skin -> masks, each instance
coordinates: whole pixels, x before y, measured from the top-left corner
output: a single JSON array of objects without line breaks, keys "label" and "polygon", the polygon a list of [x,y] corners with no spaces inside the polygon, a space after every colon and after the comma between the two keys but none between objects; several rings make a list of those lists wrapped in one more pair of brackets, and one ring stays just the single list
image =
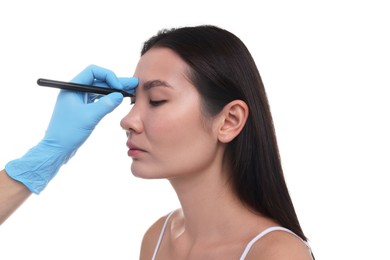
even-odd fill
[{"label": "skin", "polygon": [[1,170],[0,173],[0,225],[30,196],[31,192],[21,183],[13,179],[8,176],[5,170]]},{"label": "skin", "polygon": [[[233,192],[227,178],[230,168],[228,162],[223,160],[226,144],[235,138],[243,128],[249,112],[247,106],[243,101],[235,100],[225,106],[219,114],[211,118],[204,115],[201,108],[201,97],[187,77],[189,69],[186,63],[171,50],[164,48],[153,48],[141,57],[134,76],[139,78],[140,82],[136,92],[136,100],[133,108],[121,121],[121,127],[125,129],[128,137],[129,155],[132,159],[131,172],[138,177],[152,179],[167,178],[176,192],[182,207],[173,214],[169,222],[156,259],[239,259],[249,241],[266,228],[279,225],[275,221],[252,211],[242,204]],[[272,232],[261,239],[254,245],[246,259],[311,259],[308,248],[297,237],[285,232]],[[165,219],[164,216],[151,226],[144,236],[139,259],[151,259]],[[151,88],[149,82],[157,80],[165,83],[169,87],[156,84]]]}]

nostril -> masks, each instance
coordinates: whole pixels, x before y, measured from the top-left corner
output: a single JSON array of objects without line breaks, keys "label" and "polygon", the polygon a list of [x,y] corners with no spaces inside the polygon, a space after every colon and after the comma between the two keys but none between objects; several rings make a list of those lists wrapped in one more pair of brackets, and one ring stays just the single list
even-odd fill
[{"label": "nostril", "polygon": [[126,130],[126,134],[127,138],[130,138],[132,134],[133,131],[131,129],[127,129],[129,130]]}]

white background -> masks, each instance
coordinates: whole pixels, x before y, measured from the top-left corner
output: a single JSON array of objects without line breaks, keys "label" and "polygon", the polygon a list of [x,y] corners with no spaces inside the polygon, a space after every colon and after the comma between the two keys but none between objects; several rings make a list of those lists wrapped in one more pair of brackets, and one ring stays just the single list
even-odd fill
[{"label": "white background", "polygon": [[[310,241],[317,259],[390,259],[388,247],[390,193],[388,187],[390,144],[389,112],[390,62],[390,10],[385,1],[346,1],[342,0],[320,1],[257,1],[249,4],[244,1],[112,1],[75,1],[22,1],[2,1],[0,5],[0,70],[1,76],[0,91],[0,168],[10,160],[18,157],[39,141],[45,131],[58,90],[37,87],[36,80],[41,77],[68,81],[88,65],[94,64],[111,69],[119,76],[131,76],[138,60],[142,43],[160,29],[188,25],[213,24],[232,31],[244,41],[254,56],[267,90],[276,127],[286,179],[302,226]],[[166,180],[144,180],[135,178],[130,171],[131,160],[126,156],[125,133],[119,126],[119,120],[131,109],[127,99],[120,107],[103,120],[85,144],[39,196],[34,195],[9,219],[0,228],[0,260],[40,259],[137,259],[143,233],[156,219],[179,206],[174,193]]]}]

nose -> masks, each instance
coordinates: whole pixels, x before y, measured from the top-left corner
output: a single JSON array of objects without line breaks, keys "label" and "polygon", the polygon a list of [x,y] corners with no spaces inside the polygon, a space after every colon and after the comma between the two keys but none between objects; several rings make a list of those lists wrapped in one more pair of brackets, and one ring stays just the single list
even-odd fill
[{"label": "nose", "polygon": [[121,128],[125,130],[128,137],[130,133],[134,134],[141,133],[143,130],[143,126],[141,118],[141,116],[136,105],[133,105],[133,106],[127,115],[121,119],[120,124]]}]

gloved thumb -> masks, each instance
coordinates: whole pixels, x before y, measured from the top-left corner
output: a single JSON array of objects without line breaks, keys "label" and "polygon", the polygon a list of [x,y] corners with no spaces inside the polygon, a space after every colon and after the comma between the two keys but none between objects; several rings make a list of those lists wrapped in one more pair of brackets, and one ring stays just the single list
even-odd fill
[{"label": "gloved thumb", "polygon": [[118,92],[114,92],[114,93],[109,94],[100,98],[100,99],[95,102],[90,104],[90,107],[94,114],[98,120],[102,119],[104,116],[111,112],[117,107],[120,105],[124,98],[122,94]]},{"label": "gloved thumb", "polygon": [[122,89],[131,93],[134,93],[136,87],[138,86],[139,82],[138,78],[134,77],[121,77],[123,78],[118,78],[120,82],[121,83],[123,88]]}]

